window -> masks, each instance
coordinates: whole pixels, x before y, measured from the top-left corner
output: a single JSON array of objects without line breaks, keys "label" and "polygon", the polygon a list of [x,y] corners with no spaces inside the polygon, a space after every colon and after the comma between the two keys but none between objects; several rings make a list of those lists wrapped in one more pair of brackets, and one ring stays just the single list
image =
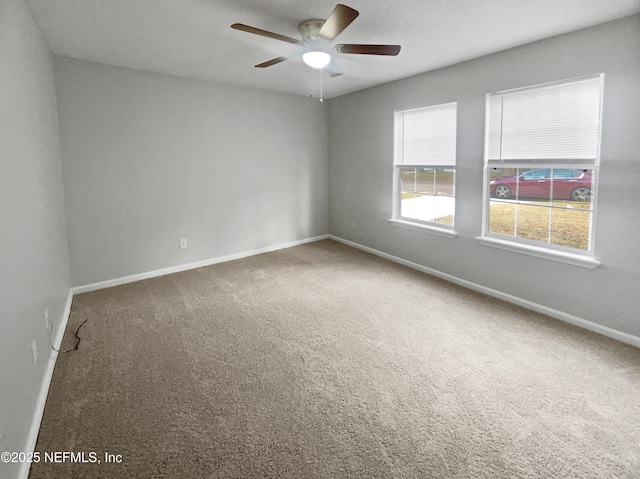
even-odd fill
[{"label": "window", "polygon": [[393,223],[406,226],[413,226],[422,229],[440,231],[449,236],[453,236],[455,205],[456,128],[456,119],[457,106],[455,102],[433,106],[395,112],[394,190]]},{"label": "window", "polygon": [[487,95],[486,151],[485,156],[486,179],[483,240],[496,240],[491,246],[510,243],[509,250],[521,244],[524,252],[539,252],[541,248],[552,253],[559,259],[577,255],[593,258],[593,244],[595,217],[594,201],[598,175],[602,87],[603,75],[589,77]]}]

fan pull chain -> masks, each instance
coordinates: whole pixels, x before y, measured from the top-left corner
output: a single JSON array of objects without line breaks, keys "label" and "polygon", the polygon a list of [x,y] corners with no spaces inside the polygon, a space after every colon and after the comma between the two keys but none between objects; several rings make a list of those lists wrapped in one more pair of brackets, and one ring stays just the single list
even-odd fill
[{"label": "fan pull chain", "polygon": [[320,80],[320,97],[318,101],[323,102],[323,69],[319,69],[311,68],[311,93],[310,97],[314,99],[314,93],[315,85],[314,74],[315,70],[319,70]]},{"label": "fan pull chain", "polygon": [[314,70],[315,69],[311,68],[311,98],[315,97],[314,96]]}]

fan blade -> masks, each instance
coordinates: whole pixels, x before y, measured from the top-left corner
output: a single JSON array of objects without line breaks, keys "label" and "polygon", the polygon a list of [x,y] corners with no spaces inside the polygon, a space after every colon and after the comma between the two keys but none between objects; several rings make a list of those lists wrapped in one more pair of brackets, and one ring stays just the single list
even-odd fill
[{"label": "fan blade", "polygon": [[397,56],[401,49],[401,45],[382,45],[360,44],[339,44],[334,47],[339,53],[352,54],[380,55]]},{"label": "fan blade", "polygon": [[254,66],[257,68],[263,68],[271,66],[282,62],[288,59],[288,57],[284,56],[282,56],[262,63]]},{"label": "fan blade", "polygon": [[231,28],[251,33],[286,42],[294,44],[302,44],[302,42],[293,38],[282,35],[264,30],[246,25],[238,23],[234,23]]},{"label": "fan blade", "polygon": [[352,23],[359,14],[359,12],[351,8],[338,3],[318,33],[319,36],[329,41],[333,41],[341,32],[345,30],[348,25]]}]

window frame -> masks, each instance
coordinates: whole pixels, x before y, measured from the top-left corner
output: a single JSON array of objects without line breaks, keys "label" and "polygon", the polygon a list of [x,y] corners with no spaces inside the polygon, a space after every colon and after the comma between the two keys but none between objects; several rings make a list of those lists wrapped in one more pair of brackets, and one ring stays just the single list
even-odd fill
[{"label": "window frame", "polygon": [[[393,115],[394,128],[393,167],[393,184],[392,217],[388,221],[393,225],[430,233],[450,238],[458,237],[455,231],[455,224],[457,161],[457,125],[458,121],[457,108],[457,101],[452,100],[414,107],[394,110]],[[454,104],[455,112],[455,122],[454,143],[456,147],[454,153],[454,164],[429,163],[413,164],[403,164],[398,161],[398,115],[408,112],[448,106]],[[451,195],[441,195],[433,194],[434,197],[442,197],[453,198],[454,202],[453,220],[451,224],[442,223],[401,216],[402,176],[401,171],[408,169],[430,169],[434,171],[434,183],[437,179],[437,170],[453,170],[453,190]]]},{"label": "window frame", "polygon": [[[483,186],[482,221],[481,236],[475,238],[480,244],[510,251],[534,256],[587,268],[595,268],[600,264],[595,255],[595,239],[600,161],[604,83],[604,73],[592,75],[485,94],[485,140]],[[598,129],[595,156],[593,160],[575,159],[557,159],[495,160],[489,159],[490,111],[489,104],[492,96],[547,88],[597,78],[599,82]],[[490,207],[493,200],[490,193],[491,171],[495,167],[503,168],[536,169],[540,168],[555,169],[588,170],[592,172],[592,196],[590,212],[590,227],[587,250],[490,232]],[[550,204],[547,208],[554,208]]]}]

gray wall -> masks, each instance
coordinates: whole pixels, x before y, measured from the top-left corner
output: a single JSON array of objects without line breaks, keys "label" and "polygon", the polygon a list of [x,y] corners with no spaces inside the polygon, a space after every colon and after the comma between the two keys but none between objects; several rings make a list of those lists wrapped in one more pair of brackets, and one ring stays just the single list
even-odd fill
[{"label": "gray wall", "polygon": [[[361,244],[481,285],[640,337],[640,318],[638,311],[640,284],[640,118],[640,16],[633,16],[589,29],[543,41],[331,100],[329,104],[329,193],[330,233]],[[480,234],[482,213],[485,93],[531,85],[601,72],[605,73],[600,182],[597,201],[596,254],[602,263],[601,267],[590,270],[479,245],[474,238]],[[456,227],[460,237],[450,239],[389,225],[392,201],[393,110],[452,100],[458,101],[458,144]],[[351,229],[351,221],[356,221],[356,230]]]},{"label": "gray wall", "polygon": [[[0,435],[0,451],[20,451],[24,448],[50,354],[44,319],[44,309],[49,309],[51,320],[60,325],[70,285],[61,166],[59,150],[53,60],[23,0],[3,0],[0,4],[0,298]],[[0,463],[0,477],[15,477],[19,465]],[[32,361],[31,342],[37,340],[38,358],[36,365]]]},{"label": "gray wall", "polygon": [[[55,57],[55,67],[69,237],[72,285],[87,284],[328,234],[326,105],[302,97],[199,81],[88,62]],[[179,238],[188,238],[188,249],[178,249]]]}]

